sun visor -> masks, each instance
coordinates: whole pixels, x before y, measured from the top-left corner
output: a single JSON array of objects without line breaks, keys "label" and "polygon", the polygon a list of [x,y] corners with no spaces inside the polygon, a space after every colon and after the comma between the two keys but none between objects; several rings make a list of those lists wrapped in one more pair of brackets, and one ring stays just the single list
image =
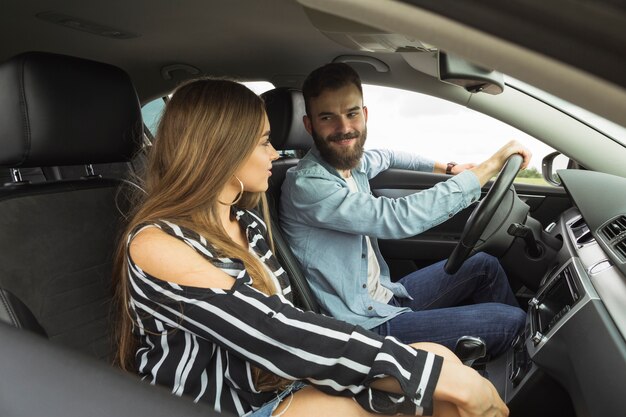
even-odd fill
[{"label": "sun visor", "polygon": [[391,33],[330,14],[305,7],[303,7],[311,23],[326,36],[335,42],[343,46],[356,50],[366,52],[400,52],[437,51],[434,47],[424,43],[416,39],[399,34]]},{"label": "sun visor", "polygon": [[495,71],[482,68],[460,58],[438,50],[436,46],[421,41],[417,39],[396,33],[392,33],[330,14],[305,7],[303,8],[312,24],[323,34],[335,42],[350,49],[365,52],[373,52],[400,53],[408,64],[415,69],[447,83],[460,86],[472,93],[484,92],[490,94],[500,94],[504,88],[504,78],[502,74]]}]

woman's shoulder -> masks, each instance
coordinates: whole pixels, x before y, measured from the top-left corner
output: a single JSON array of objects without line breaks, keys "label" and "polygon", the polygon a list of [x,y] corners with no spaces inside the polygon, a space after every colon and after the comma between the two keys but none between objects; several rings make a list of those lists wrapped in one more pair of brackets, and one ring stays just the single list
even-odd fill
[{"label": "woman's shoulder", "polygon": [[178,240],[188,243],[193,242],[197,242],[202,246],[209,248],[210,246],[206,239],[193,229],[181,225],[169,220],[155,220],[157,221],[144,222],[139,224],[133,228],[128,237],[128,242],[134,241],[136,237],[145,232],[150,231],[150,236],[167,235]]},{"label": "woman's shoulder", "polygon": [[129,243],[129,258],[132,263],[151,276],[161,280],[187,286],[206,288],[221,288],[226,289],[231,288],[234,281],[233,278],[207,260],[194,245],[184,239],[184,231],[162,227],[153,224],[140,228]]}]

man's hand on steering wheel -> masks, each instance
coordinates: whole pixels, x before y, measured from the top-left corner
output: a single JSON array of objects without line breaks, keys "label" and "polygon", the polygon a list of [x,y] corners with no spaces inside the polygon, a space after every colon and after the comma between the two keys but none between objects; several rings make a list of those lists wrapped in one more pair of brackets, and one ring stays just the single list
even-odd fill
[{"label": "man's hand on steering wheel", "polygon": [[[518,171],[526,167],[531,159],[531,152],[516,141],[510,141],[487,160],[476,167],[472,169],[479,180],[481,187],[499,172],[500,174],[486,195],[477,206],[468,219],[459,241],[445,264],[444,269],[448,274],[456,273],[466,259],[473,254],[479,242],[488,240],[492,234],[483,235],[494,218],[503,200],[508,193],[511,197],[507,206],[507,212],[519,217],[525,217],[528,206],[523,203],[516,205],[516,201],[522,202],[517,197],[512,185]],[[500,231],[500,225],[496,224],[497,228],[493,230]],[[515,207],[520,209],[511,210]]]},{"label": "man's hand on steering wheel", "polygon": [[522,156],[523,160],[520,169],[525,169],[528,165],[532,156],[532,152],[513,139],[501,148],[488,159],[471,170],[478,177],[481,187],[483,186],[502,169],[502,168],[511,155],[518,154]]}]

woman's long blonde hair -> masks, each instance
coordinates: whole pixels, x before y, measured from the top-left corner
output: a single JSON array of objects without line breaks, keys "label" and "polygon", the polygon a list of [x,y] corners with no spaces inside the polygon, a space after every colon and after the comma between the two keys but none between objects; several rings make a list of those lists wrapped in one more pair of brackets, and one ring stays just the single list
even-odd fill
[{"label": "woman's long blonde hair", "polygon": [[[233,241],[225,231],[218,215],[219,194],[241,165],[251,154],[257,145],[264,126],[265,112],[263,101],[245,86],[229,80],[197,79],[186,83],[177,88],[167,105],[161,118],[153,146],[149,153],[142,186],[145,192],[136,195],[133,212],[117,251],[114,274],[115,296],[118,314],[117,339],[118,344],[117,363],[122,369],[133,370],[137,341],[133,333],[133,319],[129,309],[129,284],[126,238],[139,224],[167,220],[200,233],[221,256],[241,259],[253,281],[253,286],[268,295],[275,292],[259,260]],[[270,225],[264,193],[245,192],[237,206],[241,208],[256,208],[262,199],[263,213],[269,231]],[[285,385],[285,381],[272,374],[256,369],[255,382],[258,389],[271,389]]]}]

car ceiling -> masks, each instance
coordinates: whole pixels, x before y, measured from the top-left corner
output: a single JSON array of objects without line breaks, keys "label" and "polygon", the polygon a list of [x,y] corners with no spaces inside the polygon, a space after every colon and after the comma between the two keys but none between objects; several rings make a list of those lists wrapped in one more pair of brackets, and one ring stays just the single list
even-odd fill
[{"label": "car ceiling", "polygon": [[[173,79],[165,81],[160,73],[164,66],[183,64],[198,68],[201,74],[236,77],[242,80],[268,80],[277,85],[300,86],[305,75],[312,69],[341,55],[364,54],[332,41],[312,24],[300,3],[332,12],[358,21],[360,7],[371,14],[365,21],[394,32],[401,19],[389,18],[374,7],[393,9],[402,2],[386,0],[186,0],[175,2],[168,0],[126,0],[96,1],[62,0],[7,0],[0,16],[0,61],[25,51],[43,51],[67,54],[109,63],[120,67],[129,73],[143,102],[168,92],[181,80],[192,76],[182,71],[172,71]],[[488,28],[490,22],[501,20],[490,32],[499,36],[510,34],[504,39],[533,47],[545,40],[545,47],[536,49],[571,64],[571,60],[559,55],[559,45],[570,46],[566,54],[577,57],[576,67],[598,69],[597,74],[612,83],[601,92],[585,95],[589,109],[624,124],[625,112],[615,107],[626,102],[625,61],[620,48],[626,14],[612,1],[594,2],[604,17],[612,11],[611,25],[604,27],[598,24],[580,26],[582,33],[589,33],[589,41],[578,45],[583,50],[572,52],[571,44],[582,37],[572,28],[584,20],[579,17],[562,25],[569,28],[560,44],[548,31],[538,32],[537,28],[548,24],[560,7],[580,10],[579,0],[553,0],[553,6],[540,8],[538,0],[517,0],[498,7],[499,2],[490,1],[472,10],[473,1],[461,0],[458,10],[447,2],[445,8],[436,1],[412,0],[405,2],[478,28]],[[391,68],[392,76],[385,76],[362,64],[358,69],[364,81],[411,88],[463,103],[469,96],[461,89],[443,85],[433,78],[413,70],[399,54],[371,54],[380,58]],[[575,77],[559,83],[559,70],[553,71],[553,77],[542,84],[532,71],[516,70],[528,61],[521,57],[521,66],[512,61],[515,51],[501,60],[509,66],[499,67],[498,52],[489,57],[476,48],[463,46],[456,52],[451,43],[449,51],[476,56],[475,62],[498,69],[548,90],[557,84],[552,92],[570,100],[578,97],[567,87],[578,84]],[[138,35],[128,39],[114,39],[66,27],[37,17],[43,13],[59,13],[88,23]],[[410,28],[422,35],[445,41],[433,28],[422,30],[420,21]],[[532,10],[545,16],[528,26],[522,24],[533,16]],[[610,37],[605,49],[599,50],[603,36]],[[606,65],[595,58],[594,52],[605,56]],[[580,86],[578,92],[585,92],[594,87]],[[605,90],[615,96],[607,103]],[[512,19],[517,25],[506,25],[507,19]],[[578,13],[566,12],[564,16],[578,16]],[[616,94],[610,85],[619,86]],[[577,61],[588,59],[584,66]],[[408,35],[416,34],[397,29]]]},{"label": "car ceiling", "polygon": [[[339,55],[354,52],[331,41],[312,26],[300,5],[290,0],[234,0],[222,1],[188,0],[177,2],[169,0],[117,0],[102,2],[62,0],[14,1],[4,5],[0,21],[1,38],[12,42],[2,42],[0,59],[5,60],[20,52],[35,50],[67,54],[110,63],[121,67],[130,74],[141,96],[145,99],[173,88],[177,80],[168,83],[162,79],[160,71],[163,66],[182,63],[196,67],[206,74],[217,76],[227,75],[247,79],[276,80],[278,84],[300,84],[302,77],[315,67]],[[112,39],[69,28],[37,18],[37,14],[51,11],[68,15],[101,25],[138,34],[135,39]]]}]

